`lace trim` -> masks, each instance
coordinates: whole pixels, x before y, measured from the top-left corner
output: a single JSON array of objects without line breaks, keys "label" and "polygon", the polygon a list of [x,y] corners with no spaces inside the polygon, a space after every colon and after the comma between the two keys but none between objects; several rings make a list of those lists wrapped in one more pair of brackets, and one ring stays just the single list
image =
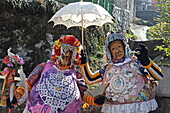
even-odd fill
[{"label": "lace trim", "polygon": [[64,75],[69,72],[65,71],[62,71],[55,74],[56,73],[49,73],[50,75],[50,77],[47,77],[47,74],[45,78],[44,77],[42,82],[37,85],[36,90],[37,91],[39,92],[41,98],[44,102],[46,104],[50,106],[51,106],[52,109],[57,110],[59,108],[63,109],[62,110],[68,105],[73,102],[74,99],[79,97],[80,96],[75,82],[73,77],[72,76]]},{"label": "lace trim", "polygon": [[152,111],[157,110],[155,109],[159,106],[158,105],[155,99],[153,99],[151,100],[137,103],[125,104],[116,105],[110,104],[104,104],[101,111],[104,113],[114,113],[112,112],[117,113],[149,113],[147,112]]}]

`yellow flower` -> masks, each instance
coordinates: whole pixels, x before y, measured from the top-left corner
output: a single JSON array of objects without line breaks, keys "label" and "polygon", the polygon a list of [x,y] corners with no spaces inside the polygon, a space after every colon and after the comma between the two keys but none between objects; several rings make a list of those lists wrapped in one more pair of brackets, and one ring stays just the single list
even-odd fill
[{"label": "yellow flower", "polygon": [[84,103],[82,107],[83,109],[84,107],[84,109],[89,107],[89,104],[88,103]]},{"label": "yellow flower", "polygon": [[61,44],[59,40],[57,40],[56,42],[55,40],[55,45],[59,47],[61,46]]},{"label": "yellow flower", "polygon": [[81,51],[81,47],[79,47],[81,46],[77,47],[77,52],[80,52]]}]

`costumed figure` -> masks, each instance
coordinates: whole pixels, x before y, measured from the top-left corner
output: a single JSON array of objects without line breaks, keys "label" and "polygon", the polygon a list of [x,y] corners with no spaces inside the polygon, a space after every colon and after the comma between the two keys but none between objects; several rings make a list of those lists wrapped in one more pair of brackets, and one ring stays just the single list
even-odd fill
[{"label": "costumed figure", "polygon": [[[35,67],[35,68],[28,77],[26,81],[29,93],[26,103],[26,107],[24,111],[24,113],[80,113],[80,111],[82,103],[82,99],[84,100],[83,101],[93,105],[97,105],[102,104],[101,101],[97,102],[99,100],[84,94],[84,93],[87,89],[87,86],[85,86],[85,82],[82,78],[82,74],[80,73],[76,70],[76,66],[80,64],[81,62],[80,56],[81,52],[81,47],[80,43],[74,36],[70,35],[66,35],[57,40],[53,46],[53,51],[50,59],[46,62],[41,63]],[[25,87],[19,87],[16,89],[15,96],[18,101],[21,97],[22,97],[25,92]]]},{"label": "costumed figure", "polygon": [[94,73],[90,70],[86,56],[87,55],[82,52],[82,53],[84,65],[80,66],[83,73],[85,80],[87,84],[92,84],[100,82],[104,85],[109,83],[109,85],[106,89],[103,94],[105,97],[105,101],[103,105],[102,106],[102,110],[100,110],[104,113],[147,113],[154,110],[158,107],[157,103],[155,99],[155,88],[157,81],[162,80],[163,76],[161,69],[148,57],[148,51],[144,44],[139,44],[139,48],[136,48],[135,51],[131,51],[127,43],[126,39],[124,35],[120,33],[111,33],[113,34],[109,34],[105,41],[105,50],[107,58],[107,64],[102,68],[104,69],[99,70]]},{"label": "costumed figure", "polygon": [[[16,99],[14,98],[12,97],[14,97],[14,93],[15,89],[16,88],[14,79],[15,75],[19,74],[20,76],[20,81],[18,85],[25,87],[26,86],[25,81],[25,74],[24,74],[22,65],[24,64],[24,60],[16,54],[13,54],[11,51],[12,48],[9,48],[7,51],[8,55],[2,60],[2,64],[3,63],[7,65],[1,73],[4,77],[4,82],[2,87],[1,96],[0,106],[6,107],[10,108],[9,109],[8,113],[11,113],[12,111],[12,107],[10,103],[16,103]],[[9,87],[9,91],[8,94],[9,94],[8,96],[6,92],[8,89]],[[24,96],[23,94],[23,99],[27,94],[26,92]]]}]

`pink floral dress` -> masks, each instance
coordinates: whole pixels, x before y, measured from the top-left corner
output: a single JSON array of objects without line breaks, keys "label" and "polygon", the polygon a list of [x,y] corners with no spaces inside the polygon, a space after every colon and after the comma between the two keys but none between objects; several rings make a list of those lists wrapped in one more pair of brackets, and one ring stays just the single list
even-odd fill
[{"label": "pink floral dress", "polygon": [[80,113],[81,103],[81,97],[78,85],[77,86],[77,82],[78,80],[77,75],[81,75],[75,69],[71,68],[65,70],[61,70],[55,66],[53,62],[46,62],[48,63],[43,63],[38,65],[33,71],[28,78],[28,80],[32,86],[32,88],[30,92],[26,103],[26,107],[25,112],[38,113]]}]

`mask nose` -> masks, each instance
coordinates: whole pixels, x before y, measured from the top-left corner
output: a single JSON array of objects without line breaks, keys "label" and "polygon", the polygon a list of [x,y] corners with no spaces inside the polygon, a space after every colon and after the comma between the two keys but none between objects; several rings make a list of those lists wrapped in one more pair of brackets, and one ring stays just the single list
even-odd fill
[{"label": "mask nose", "polygon": [[119,49],[119,48],[116,48],[116,53],[121,51]]}]

